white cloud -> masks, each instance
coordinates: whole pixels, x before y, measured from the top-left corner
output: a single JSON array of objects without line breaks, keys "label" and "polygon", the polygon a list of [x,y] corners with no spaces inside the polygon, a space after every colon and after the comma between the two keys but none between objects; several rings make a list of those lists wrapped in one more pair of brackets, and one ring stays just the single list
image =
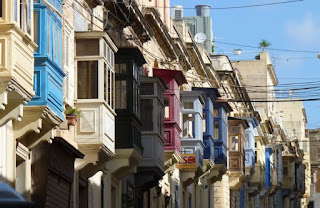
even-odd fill
[{"label": "white cloud", "polygon": [[285,29],[288,36],[298,44],[304,46],[311,46],[315,44],[320,42],[320,24],[316,22],[311,13],[307,13],[305,16],[298,20],[292,20],[288,22],[287,23]]}]

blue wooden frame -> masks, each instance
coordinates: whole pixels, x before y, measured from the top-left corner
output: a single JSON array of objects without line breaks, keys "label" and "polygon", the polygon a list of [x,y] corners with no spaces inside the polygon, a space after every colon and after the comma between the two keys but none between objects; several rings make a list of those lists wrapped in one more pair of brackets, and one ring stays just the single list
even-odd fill
[{"label": "blue wooden frame", "polygon": [[227,167],[228,153],[228,118],[227,114],[229,111],[227,107],[226,107],[224,103],[215,103],[214,105],[214,109],[217,109],[219,112],[219,117],[215,117],[214,120],[219,122],[219,135],[214,135],[214,153],[215,163],[218,164],[222,164],[226,166],[224,167]]},{"label": "blue wooden frame", "polygon": [[271,163],[270,158],[273,152],[272,148],[268,147],[265,150],[265,185],[266,187],[270,187],[271,185],[271,178],[272,180],[271,173],[272,175],[271,168]]},{"label": "blue wooden frame", "polygon": [[[34,78],[34,90],[36,94],[28,104],[31,105],[38,106],[36,105],[46,106],[54,113],[62,119],[64,118],[63,111],[63,78],[65,74],[62,69],[63,50],[62,47],[62,20],[60,16],[53,11],[45,4],[40,0],[34,4],[34,11],[38,13],[38,47],[34,54],[35,61]],[[50,0],[47,2],[51,3],[60,13],[62,10],[62,4],[61,0]]]}]

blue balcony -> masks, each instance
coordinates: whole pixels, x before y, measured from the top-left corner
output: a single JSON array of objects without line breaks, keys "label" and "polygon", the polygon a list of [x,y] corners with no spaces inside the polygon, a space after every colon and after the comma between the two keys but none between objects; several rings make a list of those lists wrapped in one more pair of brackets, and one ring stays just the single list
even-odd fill
[{"label": "blue balcony", "polygon": [[259,124],[256,118],[248,117],[243,117],[241,118],[246,119],[250,127],[245,130],[245,161],[246,173],[248,169],[248,173],[245,174],[253,174],[255,166],[255,141],[254,130]]},{"label": "blue balcony", "polygon": [[272,176],[271,165],[271,161],[270,159],[273,152],[272,148],[269,147],[265,149],[265,186],[267,187],[271,187]]},{"label": "blue balcony", "polygon": [[[34,76],[34,90],[36,94],[28,104],[32,106],[46,106],[55,114],[63,120],[63,78],[65,74],[62,69],[62,21],[60,16],[53,11],[45,4],[40,0],[34,4],[34,12],[35,30],[34,34],[36,43],[39,45],[34,55],[35,59]],[[54,7],[61,12],[62,5],[60,0],[52,1]]]},{"label": "blue balcony", "polygon": [[203,142],[205,146],[203,158],[211,160],[214,164],[214,127],[214,106],[213,108],[214,103],[220,95],[217,89],[215,88],[201,88],[195,87],[191,90],[197,91],[201,91],[205,92],[207,97],[205,100],[205,105],[203,109]]},{"label": "blue balcony", "polygon": [[228,153],[227,155],[228,143],[228,118],[227,113],[231,112],[232,110],[229,104],[225,101],[218,100],[214,105],[214,154],[214,158],[215,164],[221,164],[227,167]]}]

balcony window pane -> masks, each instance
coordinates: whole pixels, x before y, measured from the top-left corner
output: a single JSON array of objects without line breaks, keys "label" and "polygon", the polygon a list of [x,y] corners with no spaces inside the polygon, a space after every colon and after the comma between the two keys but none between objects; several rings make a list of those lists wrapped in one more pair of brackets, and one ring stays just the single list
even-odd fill
[{"label": "balcony window pane", "polygon": [[231,139],[231,151],[239,151],[239,140],[238,136],[232,136]]},{"label": "balcony window pane", "polygon": [[158,130],[159,132],[158,133],[163,136],[164,126],[163,127],[164,123],[164,109],[162,103],[158,101],[157,112],[157,116]]},{"label": "balcony window pane", "polygon": [[27,31],[26,31],[30,36],[31,34],[31,13],[33,10],[31,8],[31,0],[28,0],[27,5],[27,23],[26,21],[27,27]]},{"label": "balcony window pane", "polygon": [[2,0],[0,0],[0,17],[2,17],[2,7],[3,9],[2,4],[3,3]]},{"label": "balcony window pane", "polygon": [[192,114],[183,114],[183,136],[186,137],[192,138],[194,136],[193,131],[193,124],[194,118]]},{"label": "balcony window pane", "polygon": [[245,148],[249,148],[249,135],[247,132],[245,135]]},{"label": "balcony window pane", "polygon": [[169,102],[169,98],[168,97],[164,97],[165,112],[164,115],[165,113],[165,118],[169,118],[168,119],[170,118],[170,113]]},{"label": "balcony window pane", "polygon": [[77,86],[78,94],[78,99],[97,99],[98,97],[98,61],[79,61],[78,64],[78,77],[77,82],[78,82]]},{"label": "balcony window pane", "polygon": [[193,109],[193,102],[184,102],[183,105],[184,109]]},{"label": "balcony window pane", "polygon": [[76,42],[76,55],[79,56],[99,56],[99,39],[77,39]]},{"label": "balcony window pane", "polygon": [[218,109],[214,109],[214,118],[218,118],[219,116],[219,110]]},{"label": "balcony window pane", "polygon": [[220,135],[220,130],[219,129],[220,125],[219,127],[219,121],[215,120],[217,121],[214,121],[214,137],[215,139],[219,139]]},{"label": "balcony window pane", "polygon": [[142,99],[141,102],[141,107],[143,110],[141,112],[142,130],[145,131],[152,131],[153,129],[153,100],[151,99]]},{"label": "balcony window pane", "polygon": [[[50,34],[52,33],[48,32],[47,33],[47,52],[50,57]],[[48,30],[49,32],[51,27],[50,20],[50,16],[47,16],[47,24]]]},{"label": "balcony window pane", "polygon": [[[37,45],[39,41],[39,27],[38,29],[39,25],[39,11],[35,11],[37,12],[34,12],[34,40]],[[39,51],[38,49],[40,48],[38,46],[37,51]]]},{"label": "balcony window pane", "polygon": [[108,102],[107,97],[108,92],[107,94],[108,79],[108,73],[107,69],[108,71],[106,63],[104,63],[104,99],[107,103]]},{"label": "balcony window pane", "polygon": [[127,107],[127,96],[126,91],[127,93],[126,84],[126,80],[117,80],[116,83],[116,109],[126,109]]},{"label": "balcony window pane", "polygon": [[14,0],[14,19],[17,23],[18,21],[18,12],[19,8],[17,7],[19,7],[18,2],[18,0]]},{"label": "balcony window pane", "polygon": [[112,87],[113,89],[112,84],[113,84],[112,81],[112,74],[113,74],[111,70],[110,69],[109,67],[108,70],[109,74],[108,72],[109,76],[108,77],[108,105],[111,106],[112,100]]},{"label": "balcony window pane", "polygon": [[133,111],[139,118],[140,116],[139,104],[140,96],[140,91],[138,83],[134,81],[133,84]]},{"label": "balcony window pane", "polygon": [[206,132],[206,113],[203,113],[202,127],[202,131],[205,132]]},{"label": "balcony window pane", "polygon": [[154,84],[152,83],[143,83],[139,86],[141,86],[141,95],[153,95],[154,93]]},{"label": "balcony window pane", "polygon": [[127,71],[127,64],[117,64],[116,63],[115,68],[116,73],[126,73]]}]

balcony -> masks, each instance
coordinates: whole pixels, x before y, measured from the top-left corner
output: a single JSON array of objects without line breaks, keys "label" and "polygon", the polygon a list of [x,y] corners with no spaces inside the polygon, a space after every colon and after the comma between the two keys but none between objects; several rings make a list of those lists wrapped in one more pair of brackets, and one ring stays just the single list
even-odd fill
[{"label": "balcony", "polygon": [[16,9],[20,17],[20,10],[26,9],[26,13],[21,16],[21,21],[18,21],[18,17],[14,17],[13,10],[14,12],[14,4],[10,1],[2,1],[1,14],[1,21],[0,25],[1,29],[0,40],[0,50],[1,54],[0,65],[0,126],[4,125],[7,121],[14,119],[20,122],[23,115],[23,106],[28,102],[29,102],[34,95],[33,85],[34,75],[34,52],[37,46],[33,39],[33,22],[28,20],[33,19],[33,13],[31,9],[27,10],[26,8],[33,8],[33,1],[24,4]]},{"label": "balcony", "polygon": [[237,118],[229,117],[228,120],[228,124],[229,146],[229,165],[230,175],[229,179],[230,183],[230,189],[234,190],[238,190],[241,186],[245,176],[245,164],[244,151],[245,129],[249,128],[249,126],[246,120]]},{"label": "balcony", "polygon": [[86,178],[103,167],[106,161],[110,160],[115,154],[115,78],[114,53],[118,50],[105,32],[76,32],[75,35],[76,40],[75,61],[76,68],[75,93],[76,94],[75,105],[81,111],[81,115],[76,127],[75,139],[81,152],[85,153],[85,159],[78,163],[78,169],[82,169],[82,172],[86,172]]},{"label": "balcony", "polygon": [[143,109],[141,112],[142,129],[141,134],[141,140],[143,148],[143,153],[142,160],[137,169],[137,173],[135,174],[136,184],[143,192],[153,187],[158,185],[159,181],[164,174],[164,137],[163,139],[164,131],[164,93],[167,88],[165,84],[158,78],[144,77],[140,76],[140,85],[141,93],[140,97],[141,109]]},{"label": "balcony", "polygon": [[144,150],[141,139],[142,135],[142,123],[140,115],[142,104],[140,98],[140,79],[142,72],[142,67],[146,62],[141,51],[136,47],[124,47],[119,49],[116,55],[115,69],[116,73],[115,82],[116,94],[117,94],[115,102],[116,114],[116,138],[115,142],[116,152],[116,156],[107,165],[112,168],[112,172],[115,176],[119,180],[131,173],[136,172],[138,164],[141,162]]},{"label": "balcony", "polygon": [[227,168],[228,152],[228,118],[227,114],[232,111],[231,107],[230,106],[226,101],[218,100],[217,101],[214,105],[214,156],[215,164],[216,166],[220,166],[225,172]]},{"label": "balcony", "polygon": [[245,172],[246,176],[250,178],[254,174],[255,168],[255,144],[254,129],[259,125],[258,121],[254,118],[250,117],[243,117],[243,119],[246,119],[250,127],[245,130]]},{"label": "balcony", "polygon": [[164,118],[164,124],[165,122],[164,130],[165,152],[165,164],[169,164],[167,165],[170,166],[179,161],[181,157],[181,140],[180,136],[181,132],[180,119],[180,115],[181,111],[180,106],[180,91],[179,86],[187,82],[184,75],[181,71],[161,69],[154,69],[153,72],[154,76],[160,78],[167,84],[168,88],[164,94],[165,113]]},{"label": "balcony", "polygon": [[265,173],[265,187],[269,188],[270,186],[271,188],[272,177],[272,173],[271,160],[271,156],[273,152],[272,148],[269,147],[265,149],[265,166],[266,164]]}]

